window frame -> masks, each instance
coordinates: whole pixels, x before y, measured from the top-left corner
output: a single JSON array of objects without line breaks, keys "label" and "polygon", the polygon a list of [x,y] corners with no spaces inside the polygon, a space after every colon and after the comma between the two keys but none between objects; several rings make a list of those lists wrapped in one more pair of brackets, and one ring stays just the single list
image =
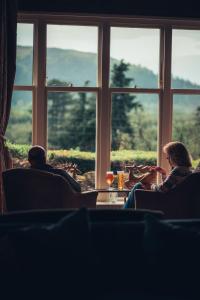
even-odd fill
[{"label": "window frame", "polygon": [[[178,94],[200,95],[200,89],[191,90],[183,89],[171,89],[171,82],[172,39],[172,29],[200,29],[200,20],[171,19],[147,17],[102,15],[66,14],[58,14],[40,13],[36,14],[30,13],[18,13],[18,22],[23,23],[32,23],[34,27],[33,60],[33,81],[32,86],[15,85],[13,90],[17,90],[24,91],[31,90],[33,95],[32,110],[33,114],[32,119],[33,132],[32,137],[32,144],[39,144],[47,148],[47,96],[49,91],[54,92],[91,92],[96,93],[96,139],[95,188],[106,188],[105,175],[106,171],[110,168],[111,146],[111,101],[113,93],[153,94],[157,94],[159,98],[158,122],[157,160],[159,165],[169,170],[168,164],[162,153],[162,147],[172,139],[172,123],[173,95]],[[98,26],[98,83],[96,87],[54,87],[46,86],[46,49],[47,25],[54,25]],[[111,27],[155,28],[160,30],[159,70],[158,88],[114,88],[109,86],[110,58],[110,31]]]}]

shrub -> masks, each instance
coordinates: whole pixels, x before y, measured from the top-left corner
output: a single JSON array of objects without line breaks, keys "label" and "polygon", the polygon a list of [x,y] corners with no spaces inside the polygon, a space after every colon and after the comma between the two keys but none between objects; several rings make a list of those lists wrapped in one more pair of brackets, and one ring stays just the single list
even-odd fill
[{"label": "shrub", "polygon": [[[60,165],[68,163],[73,163],[77,164],[79,170],[83,173],[90,171],[95,169],[95,153],[75,150],[48,150],[48,159],[50,164],[55,165]],[[155,165],[157,156],[156,152],[150,151],[126,150],[122,150],[118,151],[111,151],[111,168],[113,171],[121,169],[125,164],[132,163],[136,163],[137,165],[144,164]],[[20,160],[27,160],[28,151],[31,145],[22,145],[14,144],[7,142],[8,146],[13,158]],[[193,168],[198,164],[199,160],[193,161]]]}]

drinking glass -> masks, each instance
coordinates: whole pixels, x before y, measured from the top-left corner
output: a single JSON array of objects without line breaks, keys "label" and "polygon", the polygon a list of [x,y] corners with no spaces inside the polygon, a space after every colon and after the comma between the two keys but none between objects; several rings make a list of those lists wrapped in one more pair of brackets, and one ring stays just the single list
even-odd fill
[{"label": "drinking glass", "polygon": [[124,171],[117,171],[118,177],[118,188],[119,190],[123,190],[124,186]]},{"label": "drinking glass", "polygon": [[106,181],[109,186],[109,189],[111,189],[111,186],[114,180],[114,176],[113,171],[107,171],[106,174]]}]

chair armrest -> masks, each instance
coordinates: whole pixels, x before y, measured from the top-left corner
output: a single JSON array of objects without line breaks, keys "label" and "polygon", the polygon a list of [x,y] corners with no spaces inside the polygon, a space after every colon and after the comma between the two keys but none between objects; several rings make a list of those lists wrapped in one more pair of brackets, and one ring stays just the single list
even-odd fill
[{"label": "chair armrest", "polygon": [[135,204],[137,209],[146,209],[159,210],[163,211],[165,209],[166,203],[165,194],[160,192],[153,191],[149,191],[141,190],[137,189],[139,190],[135,190]]}]

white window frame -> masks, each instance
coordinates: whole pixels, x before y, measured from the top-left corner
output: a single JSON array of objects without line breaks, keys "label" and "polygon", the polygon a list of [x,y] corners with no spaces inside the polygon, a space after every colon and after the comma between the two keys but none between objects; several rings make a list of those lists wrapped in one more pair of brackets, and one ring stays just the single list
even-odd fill
[{"label": "white window frame", "polygon": [[[110,167],[111,143],[111,105],[112,93],[157,94],[159,98],[157,158],[158,164],[167,169],[168,165],[166,160],[163,155],[162,150],[163,146],[172,139],[172,122],[173,94],[192,95],[200,95],[200,90],[189,89],[171,89],[171,69],[172,29],[200,29],[200,21],[196,20],[172,19],[128,16],[124,17],[120,16],[106,16],[75,14],[51,14],[43,13],[39,14],[25,13],[18,15],[18,22],[34,24],[34,39],[33,50],[34,54],[33,61],[33,86],[14,86],[14,90],[27,91],[32,91],[33,97],[33,107],[32,126],[33,130],[32,139],[32,144],[39,144],[47,148],[47,95],[49,91],[54,92],[91,92],[96,93],[97,97],[96,114],[96,169],[95,184],[96,188],[102,188],[107,186],[105,180],[105,173]],[[46,86],[46,28],[50,24],[98,26],[98,85],[95,87],[54,87]],[[109,87],[110,39],[110,28],[115,26],[120,27],[155,28],[160,30],[160,48],[159,77],[158,88],[113,88]]]}]

